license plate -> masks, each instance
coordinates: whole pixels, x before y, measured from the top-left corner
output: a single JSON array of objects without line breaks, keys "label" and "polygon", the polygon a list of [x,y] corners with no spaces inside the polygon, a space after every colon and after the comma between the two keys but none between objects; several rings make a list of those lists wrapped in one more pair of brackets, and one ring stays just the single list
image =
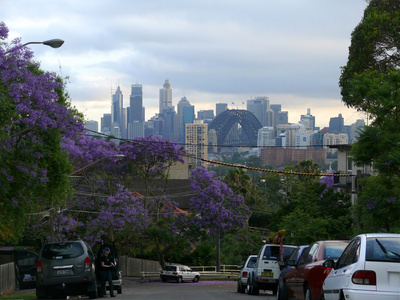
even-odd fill
[{"label": "license plate", "polygon": [[261,276],[264,277],[273,277],[273,273],[271,272],[262,272]]},{"label": "license plate", "polygon": [[57,270],[57,275],[70,275],[72,274],[72,270],[70,269],[66,269],[68,270]]}]

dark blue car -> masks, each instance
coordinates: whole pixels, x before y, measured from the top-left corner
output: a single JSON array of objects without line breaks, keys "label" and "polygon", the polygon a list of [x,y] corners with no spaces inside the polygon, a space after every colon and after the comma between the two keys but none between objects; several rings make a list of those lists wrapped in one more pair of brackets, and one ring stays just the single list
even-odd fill
[{"label": "dark blue car", "polygon": [[284,300],[288,299],[287,290],[287,289],[284,285],[284,277],[287,272],[293,268],[297,263],[302,253],[309,248],[309,245],[301,245],[303,246],[298,246],[296,249],[286,261],[284,266],[280,273],[279,279],[278,279],[277,300]]}]

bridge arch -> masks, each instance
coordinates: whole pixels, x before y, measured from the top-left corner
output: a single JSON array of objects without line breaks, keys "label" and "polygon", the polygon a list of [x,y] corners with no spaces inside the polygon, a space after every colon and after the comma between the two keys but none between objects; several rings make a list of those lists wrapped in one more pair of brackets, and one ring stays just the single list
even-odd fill
[{"label": "bridge arch", "polygon": [[250,145],[257,145],[257,140],[258,130],[263,127],[257,118],[256,118],[254,114],[246,110],[233,109],[231,110],[227,110],[221,113],[213,120],[209,126],[209,131],[213,129],[215,130],[217,137],[217,141],[218,145],[223,145],[228,134],[231,129],[236,123],[240,124],[247,137],[249,141]]}]

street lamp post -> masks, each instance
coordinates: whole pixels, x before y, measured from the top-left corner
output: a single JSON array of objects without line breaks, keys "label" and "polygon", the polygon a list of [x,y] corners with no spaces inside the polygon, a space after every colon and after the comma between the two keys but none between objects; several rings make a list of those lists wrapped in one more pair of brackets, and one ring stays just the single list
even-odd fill
[{"label": "street lamp post", "polygon": [[[59,39],[50,39],[52,40],[48,40],[41,42],[30,42],[26,43],[19,47],[18,48],[21,48],[30,44],[41,44],[49,46],[53,48],[58,48],[62,46],[64,42],[63,40]],[[13,48],[13,49],[6,51],[5,54],[7,54],[15,50],[16,48]]]}]

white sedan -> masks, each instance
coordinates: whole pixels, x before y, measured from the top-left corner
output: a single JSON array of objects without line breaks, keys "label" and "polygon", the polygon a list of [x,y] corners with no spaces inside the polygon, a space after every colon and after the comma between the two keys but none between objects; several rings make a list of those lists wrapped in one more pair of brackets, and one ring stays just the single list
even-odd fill
[{"label": "white sedan", "polygon": [[323,286],[321,299],[332,300],[352,299],[353,300],[400,300],[400,234],[380,233],[375,233],[371,234],[361,234],[353,238],[336,263],[332,260],[325,261],[324,266],[327,268],[333,268],[325,280]]}]

